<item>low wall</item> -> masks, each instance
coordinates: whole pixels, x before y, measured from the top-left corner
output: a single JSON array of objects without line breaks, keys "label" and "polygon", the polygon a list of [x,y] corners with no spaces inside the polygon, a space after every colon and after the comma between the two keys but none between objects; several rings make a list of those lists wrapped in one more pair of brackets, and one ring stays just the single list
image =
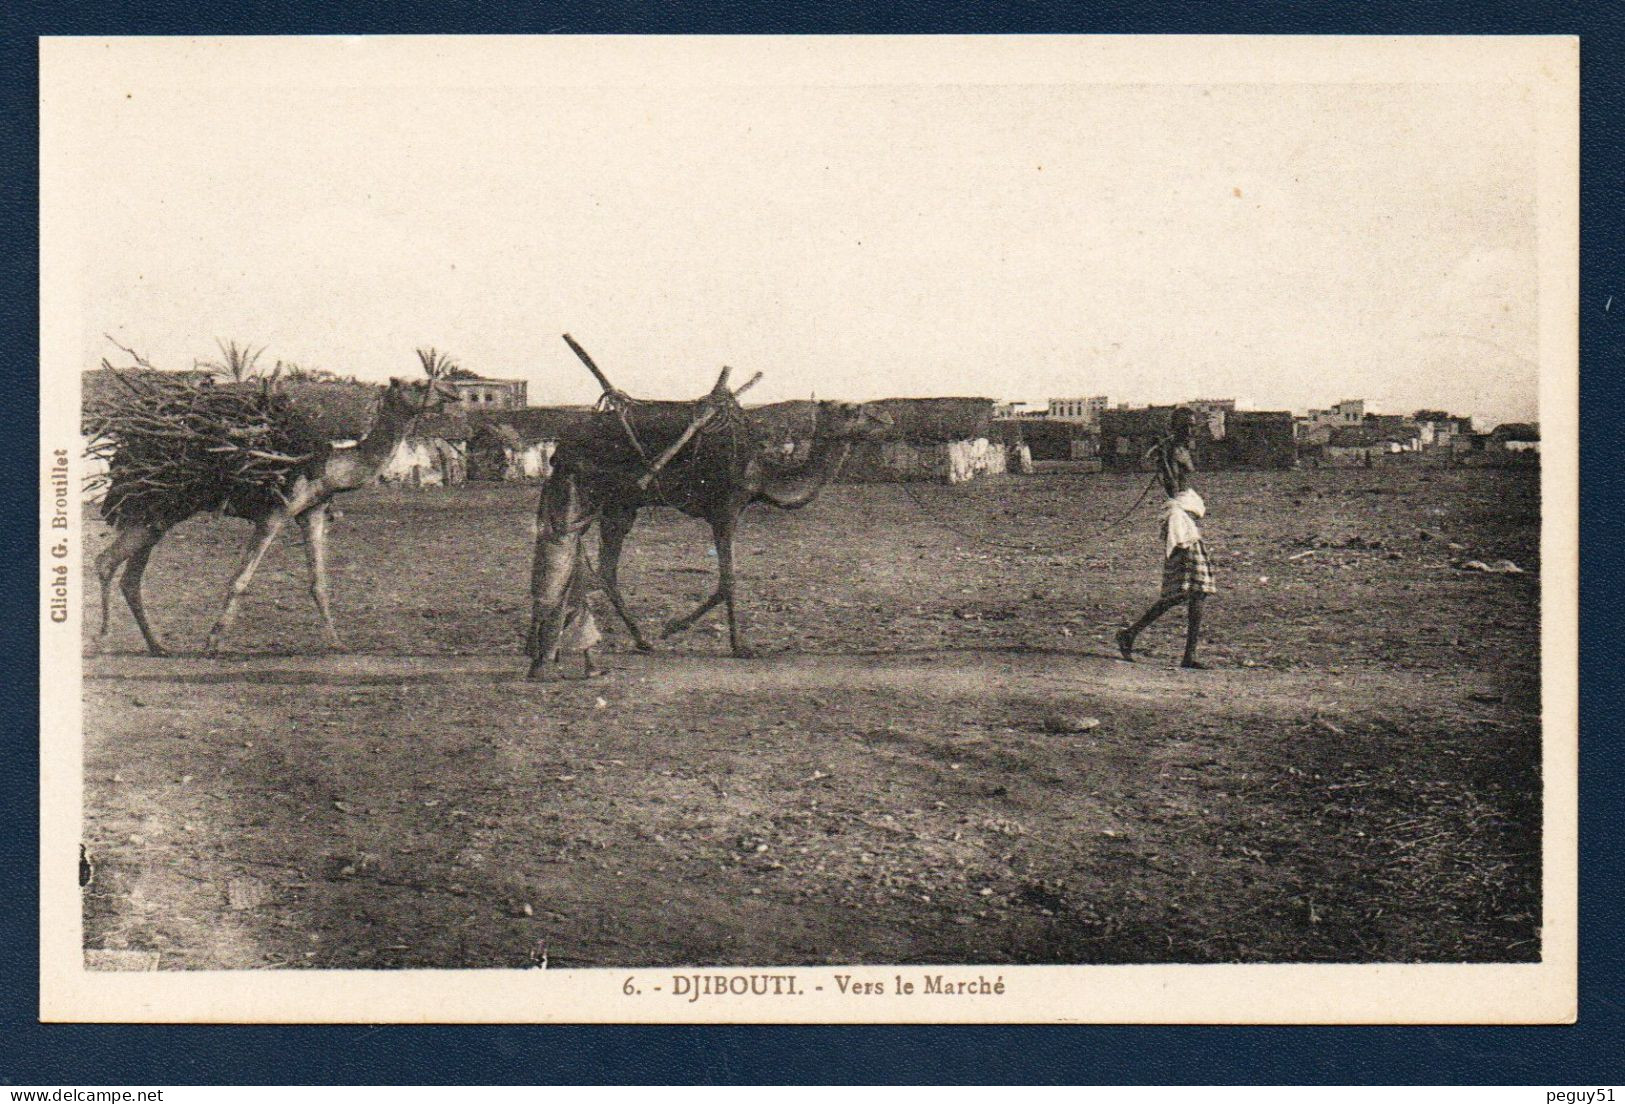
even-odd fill
[{"label": "low wall", "polygon": [[841,471],[840,481],[855,483],[904,482],[918,481],[923,482],[963,483],[982,476],[1006,473],[1008,463],[1005,445],[978,438],[939,444],[920,445],[891,441],[869,442],[855,447]]},{"label": "low wall", "polygon": [[408,438],[399,444],[380,472],[379,479],[381,483],[422,487],[456,485],[467,482],[467,454],[460,444],[440,439]]},{"label": "low wall", "polygon": [[1403,465],[1435,467],[1476,467],[1539,466],[1539,452],[1495,449],[1452,451],[1446,447],[1418,451],[1404,451],[1393,453],[1375,449],[1367,450],[1352,449],[1326,450],[1305,449],[1300,452],[1299,467],[1311,469],[1322,467],[1347,468]]},{"label": "low wall", "polygon": [[505,449],[507,462],[503,472],[503,480],[524,482],[545,480],[551,473],[551,458],[557,446],[554,441],[542,441],[520,449]]}]

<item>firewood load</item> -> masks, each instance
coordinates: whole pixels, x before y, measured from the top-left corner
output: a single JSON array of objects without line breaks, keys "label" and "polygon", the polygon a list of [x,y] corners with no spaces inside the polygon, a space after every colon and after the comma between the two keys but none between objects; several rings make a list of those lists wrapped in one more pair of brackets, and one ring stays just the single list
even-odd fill
[{"label": "firewood load", "polygon": [[88,440],[87,455],[106,461],[107,471],[91,480],[87,490],[101,496],[100,513],[108,521],[166,528],[200,511],[249,518],[263,516],[267,506],[281,501],[298,473],[319,471],[332,446],[271,379],[222,384],[209,379],[171,379],[154,372],[111,372],[119,386],[86,411],[83,429]]}]

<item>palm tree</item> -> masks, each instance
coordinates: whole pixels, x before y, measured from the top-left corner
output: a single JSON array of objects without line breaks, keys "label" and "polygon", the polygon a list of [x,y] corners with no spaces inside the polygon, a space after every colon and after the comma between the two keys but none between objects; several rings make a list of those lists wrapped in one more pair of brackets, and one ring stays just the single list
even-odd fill
[{"label": "palm tree", "polygon": [[257,350],[246,344],[240,346],[235,340],[227,342],[216,339],[216,343],[221,352],[221,360],[198,362],[198,367],[237,383],[241,383],[258,375],[257,363],[264,350],[264,346]]},{"label": "palm tree", "polygon": [[462,371],[450,355],[433,347],[419,347],[416,352],[426,376],[432,380],[460,378],[458,374]]}]

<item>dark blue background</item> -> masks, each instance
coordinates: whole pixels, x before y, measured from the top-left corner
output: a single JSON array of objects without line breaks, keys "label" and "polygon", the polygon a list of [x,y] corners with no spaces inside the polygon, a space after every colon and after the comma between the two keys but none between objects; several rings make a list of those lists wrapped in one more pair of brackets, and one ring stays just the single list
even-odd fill
[{"label": "dark blue background", "polygon": [[1607,550],[1620,543],[1617,410],[1622,409],[1618,323],[1625,313],[1620,226],[1625,177],[1620,161],[1622,16],[1616,4],[1457,2],[1176,3],[1028,4],[762,2],[746,6],[665,2],[463,3],[454,7],[414,0],[333,3],[311,12],[294,3],[149,0],[135,5],[8,2],[1,6],[0,201],[4,401],[0,403],[6,467],[0,549],[9,568],[0,633],[7,660],[0,849],[0,1082],[24,1084],[716,1082],[1293,1083],[1486,1083],[1584,1086],[1621,1081],[1625,880],[1621,875],[1621,736],[1607,670],[1619,654],[1610,568],[1582,569],[1581,1004],[1578,1026],[1535,1028],[899,1028],[175,1027],[37,1025],[37,601],[35,516],[40,474],[37,425],[37,34],[526,33],[1147,33],[1578,34],[1582,36],[1582,548]]}]

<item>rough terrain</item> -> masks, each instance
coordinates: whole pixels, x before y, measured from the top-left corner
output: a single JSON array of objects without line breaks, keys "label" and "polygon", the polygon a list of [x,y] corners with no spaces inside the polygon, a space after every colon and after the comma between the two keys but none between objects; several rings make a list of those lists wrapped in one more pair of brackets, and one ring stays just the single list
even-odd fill
[{"label": "rough terrain", "polygon": [[[267,557],[221,661],[196,656],[247,527],[195,518],[160,545],[147,576],[148,610],[178,658],[150,659],[115,593],[114,632],[99,650],[87,617],[85,838],[97,871],[85,894],[87,947],[159,951],[162,968],[480,966],[734,963],[1534,960],[1539,955],[1539,508],[1535,470],[1384,469],[1204,475],[1220,594],[1210,606],[1209,672],[1179,672],[1176,616],[1147,632],[1140,663],[1118,661],[1108,635],[1154,597],[1160,551],[1152,509],[1097,537],[1141,487],[1131,476],[1017,476],[964,487],[836,486],[805,512],[751,511],[739,537],[744,612],[762,658],[730,659],[712,620],[649,656],[612,651],[609,679],[534,685],[521,679],[533,486],[483,485],[425,491],[377,488],[345,497],[332,537],[335,605],[352,654],[323,655],[296,537]],[[709,592],[714,564],[699,524],[663,511],[647,514],[623,561],[623,589],[651,628]],[[1462,571],[1460,562],[1508,558],[1525,570],[1516,576]]]}]

